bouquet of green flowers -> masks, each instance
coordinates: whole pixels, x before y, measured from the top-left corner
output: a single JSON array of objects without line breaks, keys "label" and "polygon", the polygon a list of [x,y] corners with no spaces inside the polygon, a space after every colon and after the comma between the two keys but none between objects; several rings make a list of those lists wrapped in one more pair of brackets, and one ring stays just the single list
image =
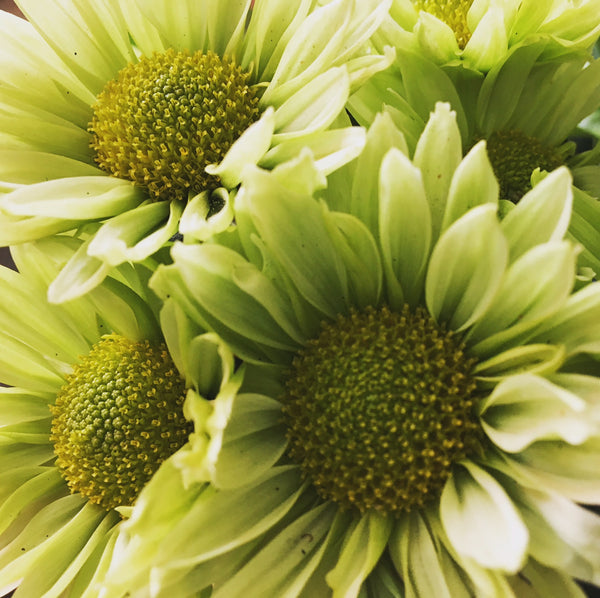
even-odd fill
[{"label": "bouquet of green flowers", "polygon": [[600,579],[600,445],[600,59],[593,52],[600,33],[600,0],[17,0],[27,20],[0,11],[0,245],[9,247],[17,269],[0,268],[0,594],[23,598],[578,598]]}]

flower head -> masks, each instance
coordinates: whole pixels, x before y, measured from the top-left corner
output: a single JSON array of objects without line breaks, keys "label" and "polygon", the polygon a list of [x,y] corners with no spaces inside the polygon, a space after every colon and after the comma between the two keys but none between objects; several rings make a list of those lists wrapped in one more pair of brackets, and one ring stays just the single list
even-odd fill
[{"label": "flower head", "polygon": [[50,300],[63,301],[85,293],[101,280],[111,266],[147,259],[179,233],[189,240],[202,240],[232,224],[233,200],[245,166],[257,163],[268,169],[296,154],[301,146],[311,147],[324,174],[355,157],[364,143],[364,131],[350,125],[343,109],[350,92],[392,60],[392,50],[377,56],[366,43],[387,12],[389,2],[335,0],[318,5],[297,0],[282,7],[278,2],[221,2],[186,0],[174,4],[164,0],[115,2],[51,2],[52,7],[24,0],[19,4],[31,24],[1,12],[3,86],[0,92],[0,191],[0,243],[15,244],[86,226],[87,246],[73,257],[50,290]]},{"label": "flower head", "polygon": [[547,41],[535,41],[513,49],[486,74],[477,74],[464,69],[443,69],[417,54],[409,52],[400,53],[394,65],[374,77],[352,96],[349,103],[350,112],[362,125],[368,125],[382,109],[387,110],[406,137],[410,152],[414,152],[418,140],[425,126],[430,112],[438,101],[448,101],[456,112],[465,154],[481,139],[486,139],[487,154],[499,183],[502,212],[510,211],[543,175],[565,164],[571,171],[575,185],[573,215],[569,234],[585,247],[579,259],[579,264],[600,273],[600,185],[600,144],[587,151],[576,154],[576,144],[569,139],[582,119],[594,112],[600,104],[600,61],[581,53],[554,59],[542,59]]},{"label": "flower head", "polygon": [[[595,470],[600,432],[598,360],[600,289],[597,282],[573,293],[577,247],[562,238],[568,226],[572,199],[569,172],[562,166],[533,188],[503,221],[498,220],[498,184],[481,141],[463,159],[459,129],[448,105],[438,104],[410,160],[405,142],[388,115],[378,116],[368,134],[366,147],[357,161],[332,174],[325,190],[308,153],[271,171],[247,170],[238,205],[236,228],[202,245],[175,244],[173,265],[159,268],[150,283],[161,296],[185,308],[188,319],[219,334],[240,360],[239,387],[208,402],[195,397],[195,438],[159,470],[180,494],[176,505],[161,502],[162,487],[151,481],[123,531],[104,586],[108,596],[130,589],[134,571],[137,587],[165,593],[212,587],[212,596],[357,596],[361,594],[423,596],[517,595],[525,583],[542,591],[548,579],[572,589],[572,575],[598,584],[600,578],[598,545],[589,539],[600,532],[600,519],[573,502],[598,502],[599,488]],[[560,531],[566,519],[580,531],[565,536]]]},{"label": "flower head", "polygon": [[375,39],[378,43],[391,45],[401,50],[413,50],[440,65],[463,65],[472,70],[486,72],[502,61],[510,50],[533,39],[541,39],[548,42],[543,57],[555,57],[591,47],[600,35],[600,27],[597,16],[600,10],[600,3],[596,0],[573,1],[569,0],[505,0],[501,2],[486,0],[394,0],[389,16]]}]

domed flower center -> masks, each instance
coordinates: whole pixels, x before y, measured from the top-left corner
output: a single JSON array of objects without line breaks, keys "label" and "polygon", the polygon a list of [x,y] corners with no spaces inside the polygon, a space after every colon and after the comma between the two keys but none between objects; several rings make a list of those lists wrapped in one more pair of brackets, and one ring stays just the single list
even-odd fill
[{"label": "domed flower center", "polygon": [[454,463],[481,449],[482,432],[474,413],[475,383],[471,374],[475,360],[465,355],[465,346],[454,334],[437,325],[422,307],[411,312],[407,306],[399,314],[385,307],[356,312],[323,325],[319,337],[309,342],[295,358],[286,382],[283,412],[289,440],[289,453],[323,498],[362,512],[373,509],[386,513],[408,512],[438,498]]},{"label": "domed flower center", "polygon": [[467,23],[467,14],[474,0],[413,0],[413,4],[417,9],[422,10],[431,14],[447,24],[455,33],[458,44],[461,49],[465,47],[471,36]]},{"label": "domed flower center", "polygon": [[487,152],[495,174],[500,184],[500,198],[509,200],[516,204],[531,188],[531,174],[537,167],[550,172],[564,163],[563,157],[558,149],[545,146],[542,142],[519,131],[495,131],[487,140]]},{"label": "domed flower center", "polygon": [[134,342],[114,334],[103,337],[75,367],[58,394],[55,404],[51,409],[53,414],[51,438],[57,458],[57,465],[72,491],[80,493],[90,501],[108,509],[131,505],[162,462],[183,446],[192,430],[192,425],[184,418],[182,408],[185,396],[185,386],[168,353],[165,344],[153,345],[149,341]]},{"label": "domed flower center", "polygon": [[204,172],[207,165],[220,162],[233,143],[259,116],[257,93],[248,84],[249,75],[231,60],[223,59],[211,52],[180,52],[170,49],[163,53],[156,53],[124,68],[104,88],[98,96],[89,130],[92,134],[91,145],[100,168],[117,177],[130,180],[147,190],[151,198],[158,200],[187,200],[189,196],[219,186],[219,179]]}]

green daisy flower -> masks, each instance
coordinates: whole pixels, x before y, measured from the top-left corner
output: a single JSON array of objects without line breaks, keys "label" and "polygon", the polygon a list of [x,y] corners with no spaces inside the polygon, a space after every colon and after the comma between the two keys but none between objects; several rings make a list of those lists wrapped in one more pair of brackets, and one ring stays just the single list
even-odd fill
[{"label": "green daisy flower", "polygon": [[115,265],[145,260],[179,232],[188,240],[201,240],[231,225],[234,195],[244,166],[257,163],[268,169],[296,154],[301,146],[311,147],[324,174],[357,156],[364,142],[364,131],[351,126],[343,110],[350,92],[392,60],[393,50],[378,56],[365,44],[382,20],[391,2],[335,0],[319,5],[301,0],[289,2],[260,2],[251,10],[251,0],[205,1],[129,0],[115,4],[110,1],[51,0],[42,6],[33,0],[20,0],[19,5],[31,24],[0,12],[2,85],[0,98],[0,244],[11,245],[71,230],[89,222],[100,223],[83,251],[78,253],[50,289],[50,300],[60,302],[85,293]]},{"label": "green daisy flower", "polygon": [[487,0],[394,0],[390,13],[379,33],[374,39],[377,45],[384,44],[391,45],[401,50],[414,50],[440,65],[463,65],[470,69],[484,72],[489,70],[502,60],[511,49],[534,38],[541,38],[548,41],[543,57],[552,57],[591,47],[600,35],[600,2],[596,0],[504,0],[500,3]]},{"label": "green daisy flower", "polygon": [[498,186],[482,140],[463,160],[459,127],[447,104],[438,104],[410,161],[404,139],[386,113],[375,120],[360,158],[332,175],[326,191],[307,151],[292,164],[247,171],[238,201],[237,228],[202,245],[175,244],[173,265],[158,268],[150,284],[161,296],[180,305],[191,320],[219,334],[241,361],[239,390],[210,402],[194,397],[196,441],[181,450],[162,467],[163,483],[150,482],[122,531],[100,596],[250,596],[417,597],[524,596],[524,586],[534,595],[582,596],[572,576],[600,585],[600,518],[575,502],[599,503],[600,283],[594,283],[573,294],[577,247],[562,238],[568,226],[572,198],[569,171],[561,166],[533,188],[503,221],[497,220]]},{"label": "green daisy flower", "polygon": [[[195,352],[193,359],[177,344],[177,328],[169,321],[168,351],[152,306],[156,299],[145,298],[149,273],[139,267],[123,266],[85,297],[58,306],[47,303],[47,286],[78,243],[54,238],[15,248],[14,257],[20,273],[1,267],[0,281],[3,303],[0,319],[0,465],[0,595],[18,587],[15,597],[88,597],[108,566],[118,531],[141,490],[162,463],[186,443],[193,426],[184,415],[185,388],[202,389],[208,398],[223,378],[233,358],[209,335],[193,336],[198,327],[187,326],[186,339]],[[186,379],[178,372],[185,361]]]},{"label": "green daisy flower", "polygon": [[485,75],[459,68],[440,68],[417,54],[402,53],[391,67],[368,82],[350,98],[349,107],[352,114],[362,125],[368,125],[382,109],[386,109],[405,134],[411,155],[425,126],[430,112],[438,101],[448,101],[456,111],[464,148],[470,149],[481,139],[486,139],[488,155],[499,183],[503,214],[510,210],[541,176],[538,171],[549,172],[562,165],[569,166],[575,184],[573,213],[569,234],[586,249],[580,257],[580,266],[600,272],[600,144],[587,151],[576,153],[576,144],[568,139],[581,121],[600,107],[600,61],[584,53],[558,59],[541,60],[547,43],[543,41],[523,45],[511,51],[508,56]]}]

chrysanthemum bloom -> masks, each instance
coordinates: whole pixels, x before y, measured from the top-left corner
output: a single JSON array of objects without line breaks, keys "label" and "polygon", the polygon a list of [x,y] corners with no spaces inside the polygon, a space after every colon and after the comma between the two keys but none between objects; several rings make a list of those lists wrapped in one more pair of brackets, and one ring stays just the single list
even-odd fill
[{"label": "chrysanthemum bloom", "polygon": [[299,0],[288,2],[264,0],[250,10],[251,1],[182,0],[174,3],[168,0],[139,1],[19,0],[19,5],[32,24],[0,12],[2,86],[0,90],[0,191],[0,243],[10,245],[70,230],[90,222],[97,224],[86,247],[66,266],[67,271],[50,289],[51,301],[62,301],[92,289],[111,266],[147,258],[179,232],[188,240],[201,239],[227,227],[232,221],[232,191],[238,186],[244,165],[258,163],[267,169],[296,154],[305,145],[317,155],[320,168],[325,174],[356,156],[364,143],[364,133],[341,116],[349,93],[371,74],[389,64],[394,51],[378,56],[365,45],[389,7],[389,0],[334,0],[321,6]]},{"label": "chrysanthemum bloom", "polygon": [[411,52],[401,53],[391,67],[374,77],[352,96],[349,103],[351,113],[363,126],[371,123],[378,112],[385,108],[405,134],[411,155],[437,101],[449,101],[456,112],[465,153],[481,139],[486,139],[488,156],[500,185],[501,212],[505,213],[531,189],[532,175],[536,170],[549,172],[564,164],[569,167],[576,187],[571,225],[568,233],[586,248],[579,258],[580,265],[600,272],[600,144],[588,151],[576,153],[575,143],[569,140],[579,122],[600,107],[600,61],[583,52],[556,59],[541,60],[548,42],[539,41],[525,44],[513,50],[487,74],[477,74],[462,68],[442,69],[423,57]]},{"label": "chrysanthemum bloom", "polygon": [[[47,284],[57,272],[55,257],[61,260],[72,248],[50,239],[37,246],[23,245],[13,252],[20,274],[3,267],[0,271],[2,310],[0,314],[0,381],[11,386],[0,388],[0,596],[19,586],[16,596],[56,598],[85,596],[108,564],[121,521],[158,466],[186,443],[193,427],[182,411],[187,387],[201,390],[209,399],[227,367],[219,367],[219,346],[205,335],[192,340],[193,358],[177,344],[177,327],[169,321],[170,343],[177,367],[162,337],[151,306],[135,291],[149,274],[131,267],[129,277],[108,278],[86,297],[58,306],[47,304]],[[186,327],[186,340],[194,339],[196,327]],[[185,380],[178,371],[186,363]]]},{"label": "chrysanthemum bloom", "polygon": [[389,15],[376,39],[382,44],[391,44],[399,49],[414,50],[440,65],[463,65],[471,69],[485,72],[502,60],[510,49],[534,38],[542,38],[550,42],[544,52],[545,57],[563,55],[579,49],[589,49],[600,35],[600,0],[394,0]]},{"label": "chrysanthemum bloom", "polygon": [[121,534],[105,583],[106,596],[146,596],[134,590],[147,586],[152,596],[190,596],[213,584],[212,598],[247,596],[419,597],[522,596],[582,596],[571,576],[600,584],[600,518],[575,503],[600,503],[600,442],[599,379],[600,283],[572,293],[577,247],[563,239],[571,211],[571,182],[567,169],[560,167],[530,191],[502,222],[497,219],[498,187],[482,141],[463,159],[458,126],[447,105],[439,104],[410,161],[404,141],[387,115],[376,119],[359,160],[334,174],[318,202],[312,192],[324,182],[310,176],[310,159],[306,154],[292,167],[247,172],[238,206],[237,229],[203,245],[174,245],[174,265],[159,268],[150,284],[162,295],[183,306],[190,319],[219,333],[243,363],[240,392],[208,402],[195,399],[197,438],[160,469],[170,484],[150,482]]}]

